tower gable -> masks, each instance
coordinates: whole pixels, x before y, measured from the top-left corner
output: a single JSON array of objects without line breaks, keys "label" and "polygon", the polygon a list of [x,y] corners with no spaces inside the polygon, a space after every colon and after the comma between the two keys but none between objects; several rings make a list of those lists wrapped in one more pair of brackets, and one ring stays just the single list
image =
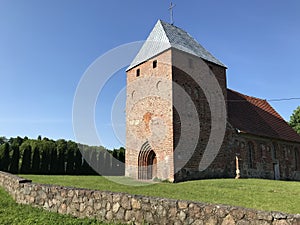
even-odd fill
[{"label": "tower gable", "polygon": [[144,62],[167,50],[167,49],[174,48],[181,51],[188,53],[201,58],[205,60],[213,63],[225,68],[226,66],[216,58],[202,46],[192,37],[185,31],[173,25],[164,22],[160,20],[158,21],[140,50],[128,68],[127,71]]}]

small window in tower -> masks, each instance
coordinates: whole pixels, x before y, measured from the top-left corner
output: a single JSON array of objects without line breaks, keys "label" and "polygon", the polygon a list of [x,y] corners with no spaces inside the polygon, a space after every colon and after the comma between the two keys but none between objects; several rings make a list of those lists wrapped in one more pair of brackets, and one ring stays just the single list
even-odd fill
[{"label": "small window in tower", "polygon": [[154,60],[153,63],[153,68],[156,68],[157,66],[157,60]]},{"label": "small window in tower", "polygon": [[139,77],[140,75],[140,69],[137,69],[136,72],[136,77]]}]

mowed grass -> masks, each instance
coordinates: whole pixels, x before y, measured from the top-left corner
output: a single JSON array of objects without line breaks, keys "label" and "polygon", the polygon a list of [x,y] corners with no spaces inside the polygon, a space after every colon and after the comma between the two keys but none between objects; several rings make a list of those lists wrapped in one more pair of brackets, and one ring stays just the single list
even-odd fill
[{"label": "mowed grass", "polygon": [[[177,183],[158,183],[149,185],[149,183],[141,183],[126,177],[115,177],[110,179],[129,184],[124,185],[112,181],[100,176],[52,176],[30,175],[20,175],[23,177],[30,179],[34,182],[92,189],[101,190],[105,190],[115,192],[123,192],[140,195],[153,196],[176,199],[188,200],[211,203],[223,204],[235,206],[239,206],[261,210],[270,211],[279,211],[294,214],[300,213],[300,182],[292,182],[257,179],[224,179],[202,180]],[[141,184],[140,187],[135,185]]]},{"label": "mowed grass", "polygon": [[103,223],[94,219],[78,219],[67,215],[63,215],[55,213],[52,213],[42,209],[34,208],[28,205],[23,205],[17,204],[7,192],[2,188],[0,188],[0,225],[30,225],[34,224],[53,225],[96,225],[104,225],[110,223]]}]

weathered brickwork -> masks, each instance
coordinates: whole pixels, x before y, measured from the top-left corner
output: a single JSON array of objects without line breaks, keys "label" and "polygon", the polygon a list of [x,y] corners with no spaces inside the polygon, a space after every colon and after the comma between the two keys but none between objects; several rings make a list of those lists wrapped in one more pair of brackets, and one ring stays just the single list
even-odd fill
[{"label": "weathered brickwork", "polygon": [[300,145],[297,143],[261,137],[252,135],[241,134],[234,137],[234,151],[237,155],[239,159],[240,169],[242,178],[243,177],[251,178],[250,177],[271,179],[294,180],[300,180],[300,175],[299,160],[298,149],[300,149]]},{"label": "weathered brickwork", "polygon": [[[173,50],[173,82],[182,87],[192,101],[193,106],[195,107],[197,112],[192,121],[198,121],[200,126],[199,136],[197,136],[196,146],[192,149],[193,153],[192,157],[188,157],[188,161],[183,167],[179,160],[185,159],[184,154],[187,154],[186,148],[179,149],[178,153],[174,155],[174,166],[177,167],[175,177],[175,181],[180,181],[194,179],[225,177],[232,177],[235,171],[234,166],[234,158],[233,154],[228,146],[232,145],[230,137],[232,132],[228,124],[223,124],[226,128],[226,134],[222,146],[219,151],[217,156],[211,155],[210,157],[215,159],[209,167],[205,171],[199,172],[198,166],[203,157],[204,151],[205,151],[210,137],[211,129],[211,109],[207,99],[212,96],[206,96],[203,90],[206,88],[212,88],[205,84],[206,80],[201,77],[200,73],[204,76],[215,76],[217,81],[216,85],[220,86],[222,93],[219,95],[222,95],[225,102],[227,97],[226,76],[226,68],[208,62],[184,52]],[[175,87],[173,90],[173,103],[182,102],[184,110],[179,117],[179,113],[175,111],[173,124],[174,128],[174,141],[175,145],[181,138],[188,139],[192,137],[195,129],[190,129],[188,135],[184,136],[181,135],[183,127],[181,125],[181,120],[186,120],[186,117],[191,117],[190,113],[191,109],[186,100],[183,100],[181,95],[174,93]],[[195,76],[200,76],[200,83],[195,80]],[[193,143],[192,139],[187,141]],[[192,127],[193,123],[189,125]]]},{"label": "weathered brickwork", "polygon": [[[130,176],[135,178],[146,179],[155,177],[167,179],[173,181],[174,168],[173,165],[173,133],[172,118],[173,114],[172,103],[172,78],[171,51],[166,51],[158,56],[128,71],[127,72],[127,91],[126,114],[126,170],[125,175]],[[153,69],[155,60],[157,63],[157,67]]]},{"label": "weathered brickwork", "polygon": [[215,205],[196,202],[167,199],[126,194],[75,188],[50,185],[36,184],[21,178],[4,172],[0,172],[0,184],[18,203],[27,204],[61,214],[69,214],[78,217],[84,217],[95,218],[102,221],[115,221],[132,224],[176,224],[180,225],[187,224],[195,225],[204,224],[240,225],[245,224],[296,225],[300,224],[300,214],[295,215],[291,215],[278,212],[266,212],[222,205]]},{"label": "weathered brickwork", "polygon": [[[240,170],[240,177],[252,177],[274,179],[299,180],[300,143],[273,139],[256,135],[247,135],[243,133],[239,133],[237,129],[233,128],[229,122],[219,125],[226,127],[223,143],[217,155],[212,152],[210,157],[215,159],[206,170],[200,172],[198,168],[208,144],[212,130],[211,105],[209,105],[208,98],[213,98],[205,93],[205,88],[211,88],[205,79],[196,81],[194,76],[200,73],[205,76],[214,76],[221,91],[211,94],[222,97],[226,108],[228,108],[227,99],[226,68],[204,60],[190,54],[175,49],[171,49],[127,71],[127,95],[126,118],[127,127],[126,176],[142,179],[149,179],[158,178],[163,180],[167,179],[175,182],[194,179],[236,177],[236,169]],[[181,140],[191,145],[178,146]],[[223,107],[219,102],[211,102],[218,107]],[[236,155],[239,161],[239,168],[236,168]],[[199,129],[199,135],[194,133]],[[225,121],[229,121],[226,116]]]},{"label": "weathered brickwork", "polygon": [[[206,65],[204,73],[214,73],[221,88],[222,94],[226,100],[226,73],[225,68],[211,63],[205,62],[199,58],[183,52],[172,49],[165,52],[127,71],[127,94],[126,117],[126,175],[136,178],[145,179],[153,178],[166,179],[173,181],[176,176],[176,181],[185,179],[187,174],[191,175],[190,178],[200,178],[197,168],[208,140],[211,127],[210,108],[205,95],[199,85],[186,73],[189,69],[198,71]],[[176,157],[173,155],[184,128],[180,124],[183,117],[190,117],[189,106],[181,96],[174,92],[174,84],[179,85],[188,95],[192,100],[197,112],[194,119],[199,121],[201,133],[196,137],[197,141],[193,156],[185,156],[185,149],[178,149]],[[157,141],[153,136],[151,124],[155,124],[155,120],[161,120],[162,125],[160,133],[165,139]],[[144,153],[145,157],[152,157],[149,159],[145,159],[143,164],[138,156],[143,155],[145,145],[153,151],[152,155]],[[151,175],[140,176],[139,170],[143,170],[149,173],[148,170],[152,170]],[[232,172],[227,164],[228,169],[217,176],[221,177]],[[200,177],[212,177],[211,172],[205,171]],[[176,109],[176,103],[184,107],[184,110],[180,109],[180,116]],[[193,139],[192,135],[185,135],[185,142],[189,138]],[[180,160],[188,162],[184,169]],[[211,170],[219,170],[221,169],[213,166]],[[188,132],[192,132],[193,129],[186,128]],[[189,126],[197,126],[194,122]],[[227,153],[222,155],[230,157]],[[153,154],[155,154],[155,159],[153,160]],[[178,65],[180,69],[175,66],[173,65]],[[155,61],[156,67],[153,66]],[[186,157],[193,158],[190,160]],[[224,159],[219,162],[223,163]]]}]

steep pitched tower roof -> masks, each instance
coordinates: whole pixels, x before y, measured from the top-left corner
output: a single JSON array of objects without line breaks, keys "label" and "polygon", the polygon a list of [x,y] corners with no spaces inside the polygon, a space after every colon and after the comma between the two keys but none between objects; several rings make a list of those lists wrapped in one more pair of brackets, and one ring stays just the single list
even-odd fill
[{"label": "steep pitched tower roof", "polygon": [[214,63],[223,67],[227,67],[210,53],[193,38],[185,31],[175,26],[162,21],[158,20],[156,24],[147,39],[138,53],[130,65],[127,70],[129,70],[142,63],[171,48],[174,48],[191,54],[213,63]]}]

